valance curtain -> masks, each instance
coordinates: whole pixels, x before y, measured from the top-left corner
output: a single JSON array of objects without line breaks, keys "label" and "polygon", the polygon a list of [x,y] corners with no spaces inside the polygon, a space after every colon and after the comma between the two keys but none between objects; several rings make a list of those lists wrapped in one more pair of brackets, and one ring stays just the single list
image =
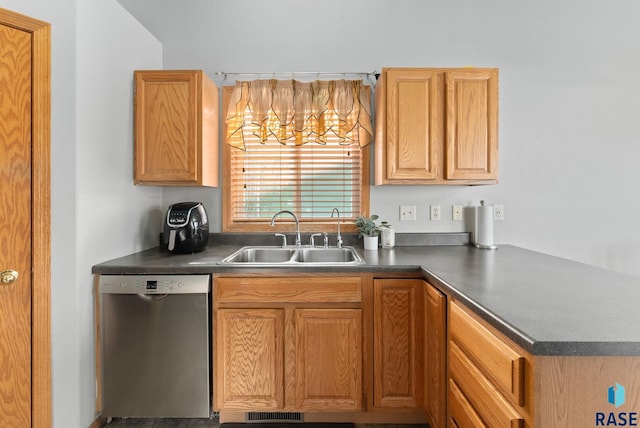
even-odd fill
[{"label": "valance curtain", "polygon": [[275,139],[282,144],[291,143],[297,145],[312,143],[326,144],[328,139],[338,139],[339,144],[347,145],[357,142],[362,148],[372,142],[373,134],[371,123],[370,90],[361,80],[318,80],[311,82],[303,82],[296,80],[285,80],[267,79],[265,80],[241,81],[237,82],[232,93],[226,118],[227,131],[225,137],[226,143],[245,151],[245,135],[253,135],[263,144],[270,139]]}]

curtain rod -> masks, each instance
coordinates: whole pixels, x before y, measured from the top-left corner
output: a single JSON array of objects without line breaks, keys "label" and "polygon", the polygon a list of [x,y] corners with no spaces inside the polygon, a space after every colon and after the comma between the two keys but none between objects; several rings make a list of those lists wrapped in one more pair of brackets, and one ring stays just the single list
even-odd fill
[{"label": "curtain rod", "polygon": [[380,73],[376,71],[370,72],[251,72],[216,72],[215,75],[220,80],[219,84],[224,85],[228,78],[234,79],[237,81],[240,76],[253,76],[257,78],[265,78],[270,75],[273,79],[277,76],[287,76],[294,79],[296,76],[306,76],[305,82],[310,76],[315,76],[319,78],[322,76],[342,76],[346,77],[348,75],[353,77],[357,76],[361,79],[367,82],[369,86],[374,87],[380,75]]},{"label": "curtain rod", "polygon": [[310,72],[305,72],[216,72],[215,75],[227,76],[231,75],[235,76],[246,75],[250,76],[259,75],[359,75],[368,76],[373,75],[375,76],[379,74],[377,71],[367,72]]}]

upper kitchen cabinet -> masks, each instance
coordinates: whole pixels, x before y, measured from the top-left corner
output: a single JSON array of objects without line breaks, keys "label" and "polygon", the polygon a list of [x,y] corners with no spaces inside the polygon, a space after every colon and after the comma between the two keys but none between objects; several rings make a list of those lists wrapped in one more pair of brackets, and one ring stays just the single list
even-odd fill
[{"label": "upper kitchen cabinet", "polygon": [[471,68],[385,68],[382,72],[376,88],[376,129],[375,184],[493,184],[497,183],[498,163],[498,69]]},{"label": "upper kitchen cabinet", "polygon": [[182,70],[178,71],[161,70],[157,71],[134,71],[135,147],[134,184],[165,186],[218,186],[218,89],[211,79],[201,70]]}]

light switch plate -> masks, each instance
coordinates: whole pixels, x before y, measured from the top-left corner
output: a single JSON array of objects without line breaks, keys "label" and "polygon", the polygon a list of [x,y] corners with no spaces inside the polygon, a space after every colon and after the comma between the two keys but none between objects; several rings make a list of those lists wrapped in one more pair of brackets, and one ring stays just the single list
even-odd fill
[{"label": "light switch plate", "polygon": [[401,205],[400,208],[400,221],[416,221],[416,206]]}]

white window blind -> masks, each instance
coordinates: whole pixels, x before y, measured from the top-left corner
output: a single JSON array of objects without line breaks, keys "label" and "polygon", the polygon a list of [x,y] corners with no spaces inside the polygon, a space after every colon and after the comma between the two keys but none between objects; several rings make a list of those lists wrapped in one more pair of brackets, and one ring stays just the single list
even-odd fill
[{"label": "white window blind", "polygon": [[[361,211],[362,161],[360,144],[340,145],[337,138],[329,139],[325,145],[313,143],[301,145],[283,145],[272,139],[263,144],[254,136],[249,133],[244,133],[246,150],[231,148],[230,168],[232,209],[231,215],[234,222],[264,221],[280,210],[286,209],[295,213],[301,221],[317,221],[330,218],[332,209],[337,206],[343,219],[356,218]],[[251,117],[246,117],[248,124]]]}]

